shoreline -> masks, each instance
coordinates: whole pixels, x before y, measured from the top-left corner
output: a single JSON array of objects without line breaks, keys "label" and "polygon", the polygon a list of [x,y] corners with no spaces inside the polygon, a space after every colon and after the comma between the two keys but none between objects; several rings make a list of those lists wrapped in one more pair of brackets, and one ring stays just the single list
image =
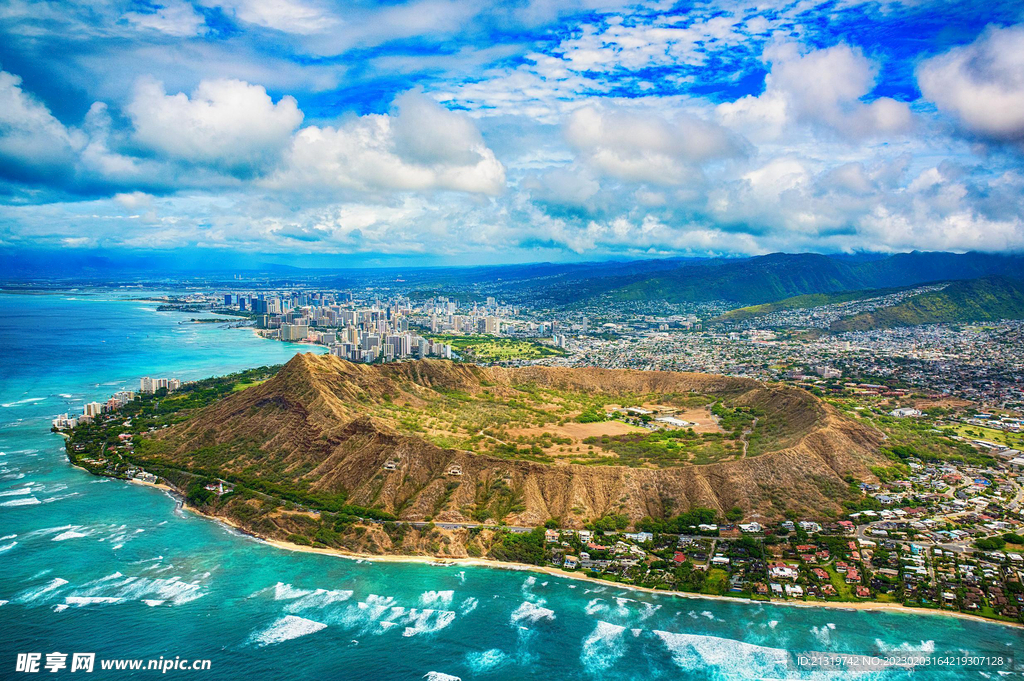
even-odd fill
[{"label": "shoreline", "polygon": [[[948,616],[972,621],[1018,628],[1024,628],[1024,624],[993,619],[969,613],[938,609],[908,607],[898,603],[885,603],[874,601],[848,602],[824,601],[800,601],[756,600],[742,597],[663,590],[600,579],[554,567],[492,560],[481,558],[451,558],[415,555],[369,554],[336,549],[312,547],[260,536],[229,519],[207,514],[182,502],[182,509],[202,518],[210,520],[231,528],[258,542],[281,550],[322,555],[355,561],[418,564],[431,565],[440,567],[461,566],[541,573],[550,576],[633,590],[647,593],[688,599],[722,601],[755,605],[759,605],[868,611],[922,615]],[[177,496],[173,489],[163,486]]]},{"label": "shoreline", "polygon": [[176,490],[166,484],[160,483],[153,483],[133,478],[130,478],[125,481],[131,484],[158,489],[171,492],[177,494]]}]

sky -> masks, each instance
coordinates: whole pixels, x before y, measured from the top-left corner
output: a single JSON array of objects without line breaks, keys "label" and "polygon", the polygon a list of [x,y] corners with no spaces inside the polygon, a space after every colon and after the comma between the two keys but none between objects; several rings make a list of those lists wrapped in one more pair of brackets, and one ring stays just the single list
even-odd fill
[{"label": "sky", "polygon": [[317,262],[459,264],[802,252],[842,253],[926,250],[1017,252],[1024,250],[1024,5],[1018,0],[831,0],[620,3],[610,0],[335,2],[328,0],[0,0],[0,249],[128,252],[257,253]]}]

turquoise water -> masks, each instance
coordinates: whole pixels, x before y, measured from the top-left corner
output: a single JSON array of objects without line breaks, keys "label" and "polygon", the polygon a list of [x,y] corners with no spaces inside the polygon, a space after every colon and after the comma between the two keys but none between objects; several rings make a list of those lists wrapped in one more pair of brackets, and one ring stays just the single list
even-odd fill
[{"label": "turquoise water", "polygon": [[[94,477],[67,464],[60,437],[47,431],[51,417],[136,383],[144,375],[193,379],[281,361],[306,348],[262,340],[249,331],[177,322],[190,315],[156,312],[154,304],[129,301],[107,292],[33,296],[0,294],[0,575],[0,669],[0,678],[33,678],[14,672],[17,652],[95,652],[98,658],[210,658],[209,671],[170,671],[165,675],[210,679],[369,679],[463,678],[470,679],[832,678],[793,668],[788,651],[827,651],[866,655],[912,650],[1009,656],[1024,640],[1020,630],[993,624],[928,615],[871,613],[677,598],[523,572],[480,568],[361,562],[275,549],[177,509],[175,500],[159,490]],[[865,678],[1003,678],[992,671],[958,669],[877,672]],[[97,673],[98,678],[156,678],[159,671]]]}]

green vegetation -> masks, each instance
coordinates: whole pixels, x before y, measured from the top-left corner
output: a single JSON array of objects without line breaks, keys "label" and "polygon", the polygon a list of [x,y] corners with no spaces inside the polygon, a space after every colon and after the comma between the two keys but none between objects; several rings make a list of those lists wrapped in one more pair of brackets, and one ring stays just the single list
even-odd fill
[{"label": "green vegetation", "polygon": [[973,439],[981,439],[1005,445],[1005,446],[1018,449],[1024,449],[1024,434],[1010,432],[993,428],[987,428],[975,425],[957,424],[952,427],[952,431],[957,435]]},{"label": "green vegetation", "polygon": [[986,538],[978,539],[975,543],[977,547],[982,550],[1001,550],[1006,546],[1007,542],[1004,538],[994,537],[992,538]]},{"label": "green vegetation", "polygon": [[468,360],[485,363],[502,361],[539,359],[545,357],[562,356],[566,354],[563,349],[544,344],[534,339],[521,339],[484,335],[431,335],[431,340],[450,344],[454,350]]},{"label": "green vegetation", "polygon": [[904,289],[896,288],[894,289],[872,289],[857,291],[847,291],[836,293],[813,293],[796,296],[773,302],[739,308],[727,312],[712,320],[712,322],[741,322],[784,310],[807,309],[827,305],[860,300],[886,295]]},{"label": "green vegetation", "polygon": [[498,534],[497,541],[490,551],[491,555],[498,560],[538,565],[543,564],[545,558],[544,545],[544,530],[541,526],[525,534],[517,534],[503,531]]},{"label": "green vegetation", "polygon": [[601,410],[594,408],[588,408],[573,420],[579,423],[589,423],[602,422],[607,420],[606,414]]},{"label": "green vegetation", "polygon": [[[971,444],[952,439],[960,429],[946,428],[938,431],[931,417],[921,418],[897,418],[889,415],[890,405],[880,405],[860,397],[830,398],[831,403],[852,417],[867,423],[883,432],[888,439],[881,451],[894,463],[882,467],[875,473],[881,477],[894,478],[905,473],[904,463],[909,459],[916,458],[926,462],[960,462],[983,467],[994,463],[995,459],[987,453],[977,450]],[[943,412],[935,412],[936,417]]]},{"label": "green vegetation", "polygon": [[635,433],[613,436],[588,437],[582,441],[585,445],[597,447],[618,455],[614,458],[595,454],[573,458],[574,463],[597,465],[624,465],[636,467],[650,465],[664,467],[693,464],[700,465],[712,463],[743,453],[741,445],[725,440],[722,434],[716,433],[698,434],[691,429],[681,430],[660,430],[644,433]]},{"label": "green vegetation", "polygon": [[894,306],[863,313],[833,322],[830,330],[835,332],[890,328],[942,322],[948,323],[985,321],[1024,318],[1024,281],[1002,277],[990,277],[974,280],[953,282],[944,289],[920,294]]},{"label": "green vegetation", "polygon": [[626,275],[611,274],[574,281],[570,287],[561,280],[542,292],[544,297],[560,303],[580,302],[602,296],[614,301],[640,301],[663,300],[674,303],[721,300],[735,301],[743,305],[769,303],[809,294],[833,294],[843,292],[863,292],[870,289],[903,288],[950,279],[968,279],[998,275],[1018,276],[1024,269],[1024,260],[1019,256],[995,256],[984,253],[951,254],[914,252],[899,254],[884,258],[858,261],[813,254],[776,254],[740,259],[723,258],[700,262],[681,263],[672,269],[649,269]]},{"label": "green vegetation", "polygon": [[[393,519],[392,515],[379,510],[346,504],[345,494],[311,493],[307,483],[296,483],[282,470],[271,467],[251,468],[235,473],[225,473],[221,467],[224,461],[237,456],[239,448],[258,448],[258,443],[245,441],[224,445],[208,445],[193,452],[192,465],[184,467],[163,456],[166,444],[148,435],[167,426],[184,421],[194,412],[233,392],[261,383],[277,373],[280,366],[257,368],[238,373],[185,384],[172,394],[163,389],[153,394],[142,394],[111,417],[81,424],[69,433],[66,448],[70,461],[96,474],[127,478],[132,470],[142,468],[171,482],[182,490],[190,503],[201,508],[213,504],[222,504],[236,498],[265,500],[275,506],[285,503],[366,518]],[[233,493],[220,498],[204,486],[222,479],[234,488]],[[131,435],[131,440],[122,440],[121,435]]]},{"label": "green vegetation", "polygon": [[121,434],[129,434],[138,440],[136,446],[146,447],[144,436],[148,433],[185,420],[194,412],[235,391],[237,386],[263,381],[276,373],[280,366],[257,368],[234,374],[184,384],[176,391],[170,394],[165,388],[152,394],[139,394],[136,399],[119,410],[115,418],[102,418],[90,423],[82,423],[70,432],[65,445],[71,462],[97,473],[120,474],[128,467],[129,446],[120,440]]},{"label": "green vegetation", "polygon": [[[690,393],[591,393],[519,383],[502,391],[500,397],[486,387],[473,394],[456,390],[438,390],[413,404],[403,400],[385,400],[370,407],[370,413],[394,425],[401,432],[423,437],[441,447],[484,453],[504,459],[551,463],[560,458],[585,465],[669,466],[711,463],[743,455],[742,438],[757,442],[760,449],[747,451],[749,456],[771,449],[773,435],[786,429],[753,407],[731,407],[713,396]],[[620,414],[613,423],[606,415],[611,405],[637,405],[655,402],[679,408],[699,408],[709,404],[727,433],[696,433],[692,430],[638,430],[628,434],[587,436],[571,424],[609,424],[609,432],[622,433],[620,422],[634,420]],[[600,426],[588,432],[602,432]]]},{"label": "green vegetation", "polygon": [[[721,401],[715,401],[711,407],[711,412],[718,417],[719,425],[726,433],[697,433],[691,428],[675,430],[658,430],[617,435],[592,436],[584,439],[582,443],[591,448],[598,448],[606,453],[614,453],[616,457],[602,456],[594,450],[572,458],[574,463],[597,465],[657,466],[662,467],[685,465],[703,465],[741,456],[744,452],[743,442],[746,438],[763,429],[757,415],[763,416],[763,411],[750,407],[728,407]],[[759,453],[748,450],[748,455]],[[767,442],[762,438],[757,442]]]},{"label": "green vegetation", "polygon": [[233,392],[237,392],[263,383],[268,379],[264,378],[259,380],[245,381],[239,382],[234,385],[232,389]]},{"label": "green vegetation", "polygon": [[660,519],[647,517],[637,522],[636,527],[638,531],[644,531],[659,534],[679,534],[690,533],[698,526],[702,524],[712,524],[716,522],[717,512],[712,509],[698,507],[686,512],[667,519]]},{"label": "green vegetation", "polygon": [[587,529],[594,531],[608,532],[625,530],[629,525],[629,516],[621,514],[614,514],[612,515],[606,515],[599,518],[586,525]]}]

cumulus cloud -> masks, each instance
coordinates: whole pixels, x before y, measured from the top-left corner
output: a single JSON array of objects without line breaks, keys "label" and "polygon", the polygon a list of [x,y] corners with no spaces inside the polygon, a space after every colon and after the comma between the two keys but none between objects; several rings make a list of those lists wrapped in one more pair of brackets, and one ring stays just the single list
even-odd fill
[{"label": "cumulus cloud", "polygon": [[405,159],[427,165],[441,164],[474,165],[482,160],[480,150],[484,148],[484,143],[478,130],[471,120],[465,116],[445,109],[418,92],[407,92],[394,99],[391,127],[394,137],[396,153]]},{"label": "cumulus cloud", "polygon": [[[441,0],[347,4],[343,14],[334,0],[158,0],[148,3],[19,0],[0,9],[0,42],[33,66],[29,82],[0,72],[0,238],[49,243],[170,247],[190,243],[289,251],[491,254],[528,259],[523,253],[656,254],[926,248],[1024,249],[1024,184],[1019,157],[977,141],[1024,141],[1021,27],[987,29],[971,44],[951,48],[937,21],[921,22],[920,43],[935,51],[916,70],[923,100],[904,102],[877,94],[917,95],[896,64],[914,63],[911,43],[875,40],[883,21],[911,21],[934,7],[911,3],[868,5],[800,3],[769,9],[717,0],[689,7],[617,5],[613,0],[492,4]],[[963,28],[1021,20],[979,5]]]},{"label": "cumulus cloud", "polygon": [[67,175],[76,153],[84,144],[84,135],[67,128],[55,117],[45,105],[23,89],[21,77],[0,70],[0,175],[13,179],[36,180],[47,177],[60,178]]},{"label": "cumulus cloud", "polygon": [[588,107],[576,111],[570,116],[565,129],[566,140],[588,164],[600,172],[623,180],[663,185],[677,185],[693,181],[699,177],[699,165],[708,161],[737,156],[743,152],[743,145],[734,135],[718,125],[681,112],[669,120],[658,115],[642,114],[621,110],[606,110]]},{"label": "cumulus cloud", "polygon": [[601,188],[600,182],[585,169],[571,166],[557,168],[527,176],[521,184],[522,188],[528,191],[531,199],[548,207],[550,211],[573,210],[581,210],[585,212],[596,207],[594,200]]},{"label": "cumulus cloud", "polygon": [[505,168],[484,143],[477,128],[462,114],[447,110],[417,94],[407,94],[396,99],[393,114],[373,114],[348,118],[336,126],[308,126],[296,134],[286,156],[286,166],[268,181],[267,186],[292,189],[321,188],[374,192],[389,191],[450,190],[473,193],[499,194],[505,186]]},{"label": "cumulus cloud", "polygon": [[953,48],[945,53],[924,61],[918,66],[917,77],[923,95],[937,105],[939,109],[954,116],[966,130],[994,140],[1024,142],[1024,24],[1008,28],[991,28],[969,45]]},{"label": "cumulus cloud", "polygon": [[162,84],[150,79],[144,79],[137,84],[134,100],[126,107],[134,128],[134,139],[141,146],[165,157],[198,164],[207,164],[241,176],[250,176],[259,174],[275,164],[281,152],[288,146],[292,133],[302,123],[303,115],[293,97],[285,96],[275,103],[263,87],[236,80],[202,81],[189,97],[183,93],[171,95],[166,93]]},{"label": "cumulus cloud", "polygon": [[778,136],[789,123],[802,122],[823,126],[844,137],[859,138],[874,136],[889,136],[908,132],[914,123],[908,104],[888,97],[878,97],[868,102],[864,101],[874,87],[878,74],[877,66],[857,48],[842,44],[801,54],[799,45],[788,43],[775,46],[766,51],[765,58],[772,64],[763,93],[757,96],[749,95],[732,102],[720,104],[717,111],[725,123],[739,129],[759,130],[768,137]]}]

